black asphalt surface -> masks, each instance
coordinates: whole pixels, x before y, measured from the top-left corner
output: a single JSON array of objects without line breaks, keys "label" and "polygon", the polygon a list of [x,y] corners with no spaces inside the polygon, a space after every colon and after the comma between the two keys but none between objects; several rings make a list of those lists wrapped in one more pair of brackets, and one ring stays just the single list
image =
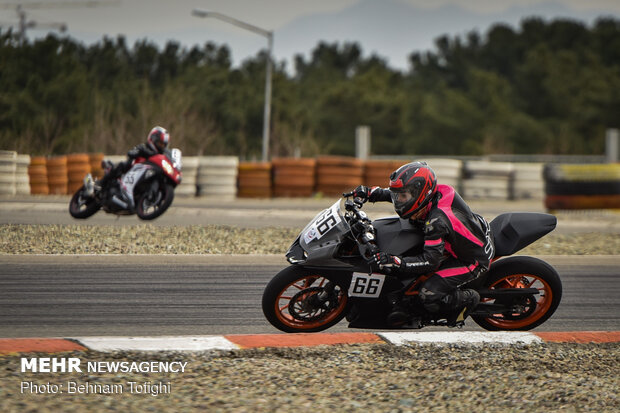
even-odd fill
[{"label": "black asphalt surface", "polygon": [[[116,335],[199,335],[279,332],[263,319],[260,304],[263,288],[272,276],[287,265],[281,256],[77,256],[0,256],[0,337],[56,337]],[[562,302],[554,316],[536,331],[565,331],[620,330],[620,256],[542,257],[555,266],[562,278],[564,291]],[[327,331],[331,332],[348,331],[345,321]],[[469,320],[465,330],[482,330]]]}]

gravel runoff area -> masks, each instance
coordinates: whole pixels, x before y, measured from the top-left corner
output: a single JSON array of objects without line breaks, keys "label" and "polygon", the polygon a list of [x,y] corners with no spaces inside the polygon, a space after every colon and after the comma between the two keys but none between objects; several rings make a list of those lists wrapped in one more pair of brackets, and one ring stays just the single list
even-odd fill
[{"label": "gravel runoff area", "polygon": [[[63,353],[54,357],[80,357],[83,366],[89,361],[162,361],[187,362],[184,372],[174,373],[21,373],[19,356],[0,356],[0,412],[168,411],[247,412],[452,412],[620,412],[619,377],[620,349],[618,343],[596,344],[567,344],[549,343],[507,347],[501,346],[420,345],[399,347],[383,344],[343,345],[329,347],[329,351],[322,347],[240,350],[202,353]],[[49,388],[63,393],[50,394]]]},{"label": "gravel runoff area", "polygon": [[[0,254],[254,254],[284,254],[301,229],[297,228],[244,228],[212,225],[204,226],[177,226],[163,227],[146,224],[121,226],[43,225],[26,225],[6,224],[0,226]],[[519,254],[530,255],[616,255],[620,250],[620,237],[618,233],[589,233],[558,234],[551,233],[522,250]]]}]

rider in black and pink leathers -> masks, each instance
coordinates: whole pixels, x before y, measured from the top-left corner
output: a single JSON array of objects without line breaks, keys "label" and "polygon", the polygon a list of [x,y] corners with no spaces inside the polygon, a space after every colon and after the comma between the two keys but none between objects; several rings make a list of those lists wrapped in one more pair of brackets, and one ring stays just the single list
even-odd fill
[{"label": "rider in black and pink leathers", "polygon": [[[414,162],[402,166],[391,174],[389,189],[361,187],[354,189],[354,196],[363,198],[371,202],[384,201],[392,202],[398,215],[402,218],[411,220],[424,231],[424,251],[416,256],[400,257],[381,252],[377,253],[373,258],[374,263],[381,268],[388,267],[398,270],[396,274],[405,279],[418,275],[433,273],[425,282],[420,291],[420,298],[426,310],[431,313],[441,312],[451,314],[447,321],[449,325],[454,325],[464,319],[480,300],[479,294],[473,289],[458,290],[458,287],[476,278],[488,269],[494,252],[494,248],[488,223],[480,216],[472,212],[456,191],[449,185],[437,185],[436,176],[430,167],[423,162]],[[389,318],[394,325],[405,322],[409,314],[400,306],[400,296],[391,297],[393,311]]]}]

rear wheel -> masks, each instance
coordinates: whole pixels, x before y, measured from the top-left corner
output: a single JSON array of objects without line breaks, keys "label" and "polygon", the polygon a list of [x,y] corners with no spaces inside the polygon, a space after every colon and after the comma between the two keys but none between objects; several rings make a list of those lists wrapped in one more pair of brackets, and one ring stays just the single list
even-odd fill
[{"label": "rear wheel", "polygon": [[168,183],[161,183],[155,188],[149,188],[141,194],[138,198],[136,206],[136,213],[138,217],[144,220],[151,220],[156,218],[163,214],[168,208],[171,205],[174,198],[174,187]]},{"label": "rear wheel", "polygon": [[72,217],[79,219],[85,219],[95,214],[101,207],[100,203],[92,196],[86,196],[84,193],[85,189],[83,185],[73,196],[70,202],[69,211]]},{"label": "rear wheel", "polygon": [[316,332],[324,330],[336,324],[344,318],[348,304],[347,290],[350,279],[350,273],[329,272],[322,270],[314,271],[295,266],[291,266],[278,273],[267,285],[263,294],[262,305],[263,312],[268,321],[275,327],[285,332]]},{"label": "rear wheel", "polygon": [[540,293],[518,298],[509,298],[510,302],[503,302],[499,299],[485,298],[480,303],[507,305],[511,310],[491,315],[472,315],[472,319],[483,328],[490,331],[507,330],[530,330],[544,323],[556,310],[560,302],[562,294],[562,287],[560,279],[555,269],[543,261],[530,257],[510,257],[497,262],[492,268],[482,288],[494,289],[511,288],[535,288]]}]

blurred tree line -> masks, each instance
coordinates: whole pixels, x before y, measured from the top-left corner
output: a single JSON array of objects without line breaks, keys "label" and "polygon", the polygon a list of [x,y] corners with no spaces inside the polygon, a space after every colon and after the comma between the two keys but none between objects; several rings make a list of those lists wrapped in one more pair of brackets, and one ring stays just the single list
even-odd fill
[{"label": "blurred tree line", "polygon": [[[538,154],[602,154],[606,127],[620,127],[620,20],[603,17],[590,27],[576,21],[524,19],[517,31],[509,25],[496,24],[483,36],[474,31],[463,37],[439,37],[433,51],[410,55],[411,69],[405,73],[391,68],[379,56],[364,57],[358,43],[318,44],[308,59],[298,54],[292,75],[282,63],[276,63],[273,80],[272,135],[271,156],[289,156],[299,149],[304,157],[325,154],[354,155],[354,127],[364,124],[372,128],[372,154],[476,155],[497,153]],[[174,145],[188,155],[227,154],[247,159],[260,158],[266,53],[262,52],[232,68],[229,48],[210,43],[187,50],[170,41],[163,50],[144,40],[129,48],[123,37],[106,39],[87,47],[72,40],[51,35],[42,40],[21,44],[11,31],[0,34],[0,148],[35,154],[102,151],[109,154],[122,153],[143,140],[152,126],[158,124],[170,129]]]}]

